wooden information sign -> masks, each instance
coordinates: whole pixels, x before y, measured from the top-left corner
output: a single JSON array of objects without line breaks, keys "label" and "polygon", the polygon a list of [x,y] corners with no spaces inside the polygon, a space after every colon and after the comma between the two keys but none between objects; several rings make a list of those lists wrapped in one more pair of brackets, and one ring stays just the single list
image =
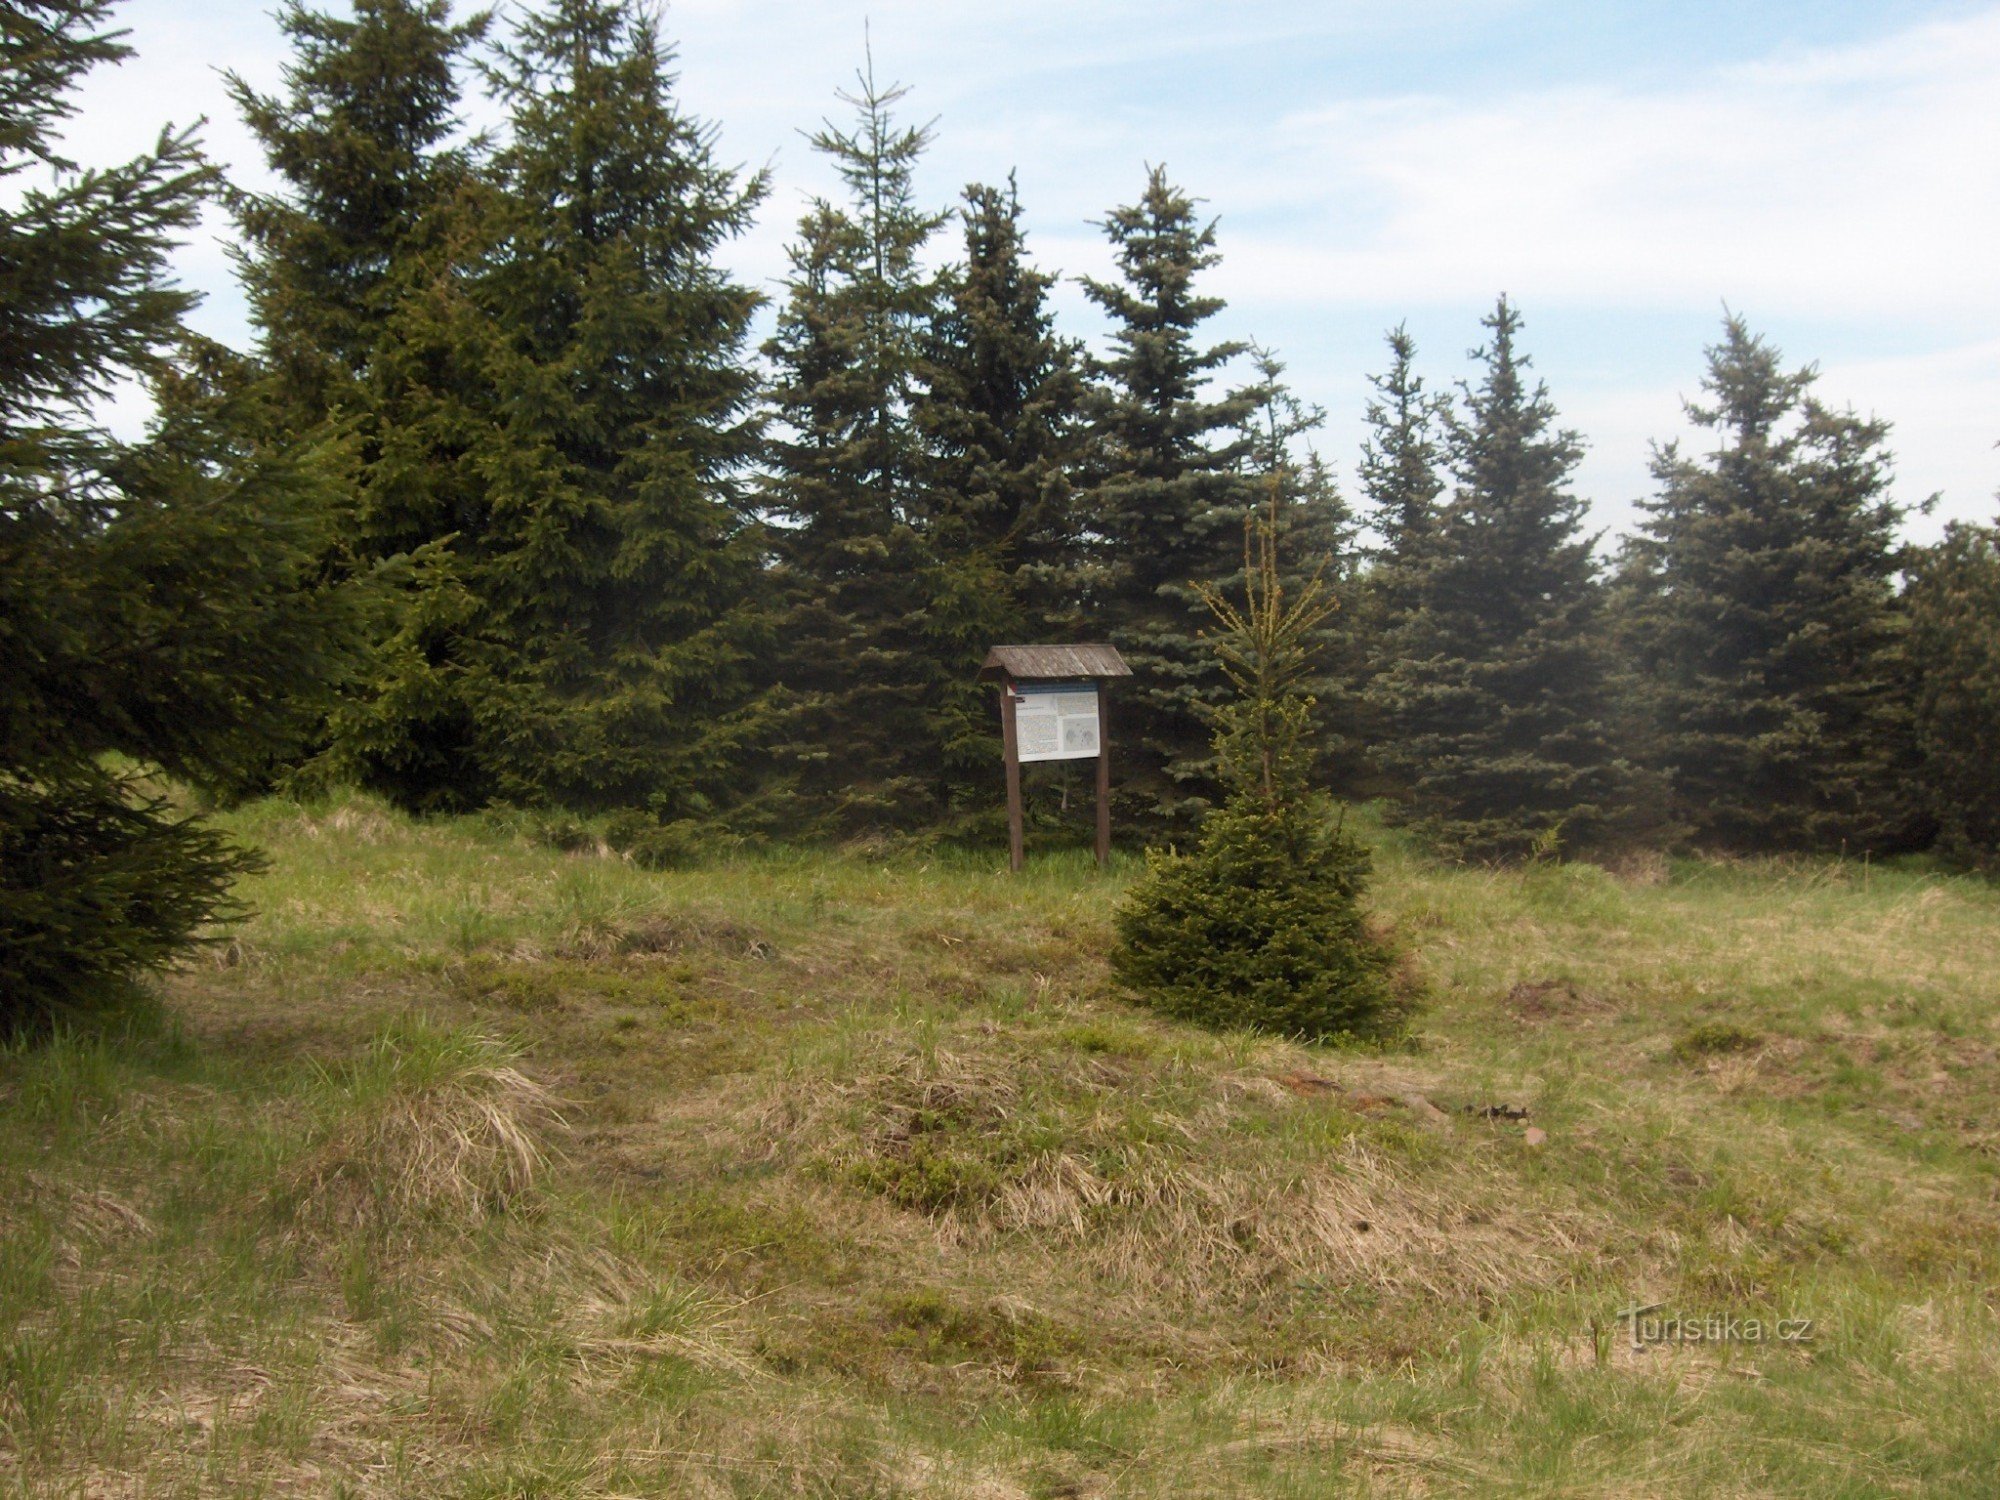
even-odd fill
[{"label": "wooden information sign", "polygon": [[1037,645],[992,647],[980,676],[999,685],[1009,820],[1010,867],[1017,872],[1024,866],[1024,834],[1020,768],[1023,763],[1094,758],[1096,762],[1096,856],[1100,867],[1108,865],[1110,846],[1109,737],[1105,698],[1107,681],[1132,675],[1113,646],[1093,644],[1069,646]]}]

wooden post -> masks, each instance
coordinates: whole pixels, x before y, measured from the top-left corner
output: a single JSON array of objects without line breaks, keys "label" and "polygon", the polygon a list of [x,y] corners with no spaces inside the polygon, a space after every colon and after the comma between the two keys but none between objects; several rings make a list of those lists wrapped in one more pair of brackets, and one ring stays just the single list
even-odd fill
[{"label": "wooden post", "polygon": [[1108,687],[1101,680],[1097,686],[1098,708],[1098,754],[1096,762],[1095,812],[1096,816],[1095,848],[1097,864],[1101,870],[1108,869],[1110,854],[1110,772],[1109,767],[1110,745],[1108,730]]},{"label": "wooden post", "polygon": [[1018,874],[1024,867],[1024,828],[1021,771],[1016,722],[1016,694],[1011,679],[1003,678],[1000,687],[1000,695],[1009,828],[1010,870]]}]

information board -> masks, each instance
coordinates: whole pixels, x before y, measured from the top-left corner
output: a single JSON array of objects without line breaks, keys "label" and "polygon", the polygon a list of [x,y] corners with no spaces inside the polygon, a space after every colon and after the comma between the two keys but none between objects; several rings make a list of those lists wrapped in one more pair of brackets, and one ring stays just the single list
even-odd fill
[{"label": "information board", "polygon": [[1019,759],[1022,763],[1059,760],[1096,758],[1101,746],[1098,695],[1095,685],[1021,685],[1014,711]]}]

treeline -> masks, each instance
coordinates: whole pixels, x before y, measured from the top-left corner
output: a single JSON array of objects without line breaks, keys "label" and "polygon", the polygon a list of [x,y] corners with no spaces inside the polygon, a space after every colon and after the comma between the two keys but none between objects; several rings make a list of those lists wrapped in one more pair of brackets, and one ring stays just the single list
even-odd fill
[{"label": "treeline", "polygon": [[[1960,527],[1930,550],[1902,544],[1883,425],[1840,410],[1735,318],[1708,355],[1699,452],[1663,447],[1639,532],[1602,556],[1572,478],[1582,447],[1530,366],[1518,308],[1501,298],[1462,382],[1430,384],[1404,331],[1389,334],[1351,503],[1312,444],[1324,414],[1289,391],[1276,355],[1215,336],[1216,224],[1159,168],[1103,220],[1115,272],[1082,285],[1109,329],[1093,349],[1058,328],[1012,176],[933,202],[917,182],[929,135],[868,72],[811,139],[842,185],[799,219],[776,306],[725,267],[769,185],[719,160],[715,129],[683,108],[654,10],[625,0],[549,0],[505,23],[434,0],[357,0],[351,12],[282,8],[291,57],[275,94],[230,81],[279,185],[264,194],[223,183],[186,133],[114,171],[80,172],[53,145],[76,79],[121,55],[105,0],[13,0],[0,38],[5,296],[0,357],[0,975],[10,992],[77,995],[165,955],[217,907],[244,857],[174,810],[144,775],[155,767],[221,795],[347,781],[422,814],[508,803],[605,816],[641,856],[669,860],[721,833],[797,837],[990,828],[997,806],[995,707],[974,673],[997,641],[1111,639],[1136,670],[1114,707],[1123,828],[1140,837],[1184,839],[1218,797],[1208,730],[1226,688],[1203,636],[1203,588],[1241,583],[1246,515],[1267,511],[1294,581],[1318,575],[1339,606],[1315,627],[1313,736],[1334,790],[1386,803],[1447,857],[1601,856],[1639,845],[1863,854],[1938,845],[1977,861],[2000,847],[2000,555],[1989,530]],[[257,346],[233,352],[190,336],[165,258],[215,195],[233,214]],[[159,413],[144,439],[116,442],[93,422],[94,402],[129,376],[150,382]],[[492,96],[504,123],[468,136],[460,113],[473,86]],[[1037,807],[1054,821],[1067,791],[1060,766],[1042,771]]]},{"label": "treeline", "polygon": [[[1302,546],[1331,559],[1344,540],[1342,515],[1325,476],[1294,474],[1289,450],[1306,414],[1269,373],[1238,389],[1217,384],[1241,348],[1202,335],[1221,302],[1200,294],[1214,231],[1162,171],[1106,220],[1120,274],[1087,287],[1115,328],[1102,358],[1057,331],[1048,301],[1056,278],[1029,259],[1015,183],[969,185],[955,209],[923,200],[915,177],[930,136],[898,119],[899,92],[865,74],[811,140],[843,186],[798,221],[769,339],[751,346],[763,294],[732,279],[722,260],[765,196],[766,182],[718,163],[713,128],[683,112],[652,9],[610,0],[560,0],[505,29],[416,0],[365,0],[349,21],[293,6],[280,17],[294,53],[279,96],[233,88],[283,187],[272,195],[231,194],[260,344],[242,371],[265,420],[257,442],[325,449],[347,498],[332,568],[359,573],[407,558],[391,629],[328,723],[315,770],[375,789],[414,811],[473,809],[495,800],[644,813],[652,842],[708,821],[792,835],[967,826],[991,817],[997,753],[992,695],[974,677],[992,643],[1108,635],[1128,649],[1140,683],[1120,704],[1121,782],[1145,827],[1191,826],[1210,794],[1203,706],[1218,695],[1193,584],[1241,570],[1242,519],[1275,474]],[[474,67],[507,117],[494,139],[465,142],[458,127],[459,78]]]}]

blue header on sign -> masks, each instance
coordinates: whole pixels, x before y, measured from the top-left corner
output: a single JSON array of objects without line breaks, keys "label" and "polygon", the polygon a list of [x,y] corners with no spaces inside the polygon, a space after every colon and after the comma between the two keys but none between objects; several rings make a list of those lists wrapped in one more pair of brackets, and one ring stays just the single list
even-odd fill
[{"label": "blue header on sign", "polygon": [[1040,681],[1015,683],[1014,691],[1022,696],[1044,694],[1096,692],[1098,683],[1090,678],[1071,681]]}]

